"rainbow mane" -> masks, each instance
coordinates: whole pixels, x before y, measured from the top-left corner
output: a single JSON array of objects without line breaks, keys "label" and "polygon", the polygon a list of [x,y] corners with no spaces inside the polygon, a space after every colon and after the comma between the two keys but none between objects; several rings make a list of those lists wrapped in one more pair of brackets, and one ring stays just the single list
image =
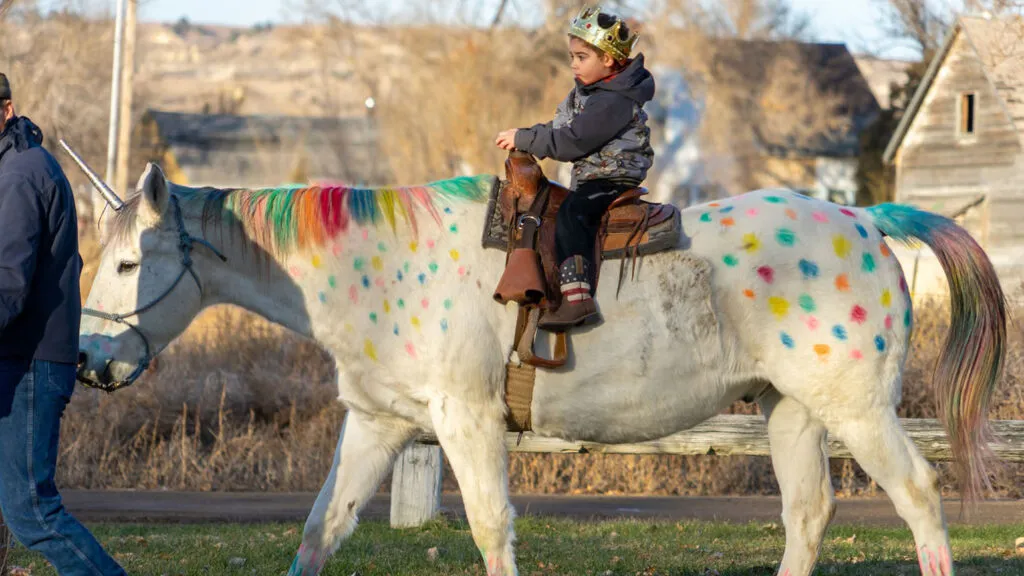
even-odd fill
[{"label": "rainbow mane", "polygon": [[392,231],[397,231],[399,224],[406,224],[415,236],[419,235],[416,206],[427,212],[439,226],[442,220],[438,208],[439,201],[485,201],[495,181],[494,175],[449,178],[420,186],[400,187],[362,188],[326,184],[253,189],[184,189],[177,191],[185,200],[204,201],[204,221],[233,221],[241,225],[256,243],[280,253],[286,253],[298,248],[323,246],[326,242],[347,231],[352,223],[363,226],[387,224]]}]

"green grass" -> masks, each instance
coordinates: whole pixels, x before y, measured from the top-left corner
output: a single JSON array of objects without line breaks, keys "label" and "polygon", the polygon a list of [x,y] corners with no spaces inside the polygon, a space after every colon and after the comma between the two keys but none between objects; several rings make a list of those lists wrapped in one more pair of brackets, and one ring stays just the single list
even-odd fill
[{"label": "green grass", "polygon": [[[579,522],[532,517],[516,520],[520,575],[662,575],[772,575],[785,547],[782,527],[776,524],[673,523],[637,521]],[[96,535],[132,575],[280,575],[286,572],[301,538],[302,524],[256,524],[157,525],[101,524],[92,526]],[[406,575],[485,575],[466,522],[441,519],[418,529],[393,530],[381,522],[364,522],[325,567],[324,574],[337,576]],[[816,574],[859,575],[919,575],[910,532],[903,528],[833,527],[827,534]],[[952,528],[951,535],[959,575],[1024,575],[1024,557],[1013,556],[1014,539],[1024,535],[1024,525],[1015,526]],[[13,565],[30,568],[33,575],[55,574],[42,557],[18,546],[10,557]],[[427,556],[430,548],[438,548],[434,561]]]}]

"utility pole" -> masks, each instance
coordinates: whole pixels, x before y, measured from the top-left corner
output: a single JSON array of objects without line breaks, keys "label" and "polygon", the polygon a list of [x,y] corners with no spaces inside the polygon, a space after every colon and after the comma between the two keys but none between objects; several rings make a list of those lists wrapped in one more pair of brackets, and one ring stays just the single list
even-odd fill
[{"label": "utility pole", "polygon": [[116,164],[116,145],[119,132],[119,117],[120,107],[119,102],[120,98],[122,47],[124,31],[125,0],[116,0],[115,28],[110,113],[110,120],[108,136],[108,147],[105,180],[109,183],[113,180]]},{"label": "utility pole", "polygon": [[124,31],[120,94],[119,131],[117,142],[116,176],[113,183],[114,189],[123,195],[127,194],[129,183],[129,160],[131,148],[133,87],[134,66],[135,58],[137,13],[138,0],[126,0],[127,6]]}]

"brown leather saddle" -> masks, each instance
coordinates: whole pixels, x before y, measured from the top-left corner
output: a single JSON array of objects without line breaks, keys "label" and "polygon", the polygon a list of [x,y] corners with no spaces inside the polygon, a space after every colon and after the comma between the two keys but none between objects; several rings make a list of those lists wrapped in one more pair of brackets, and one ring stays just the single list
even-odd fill
[{"label": "brown leather saddle", "polygon": [[[554,309],[559,305],[561,297],[555,248],[555,220],[559,207],[571,191],[547,179],[538,163],[530,154],[513,150],[505,162],[506,180],[498,182],[490,200],[483,240],[484,246],[507,250],[506,268],[494,294],[495,301],[504,304],[512,300],[520,305],[520,322],[515,336],[521,360],[531,365],[551,368],[561,366],[566,360],[566,334],[559,332],[553,361],[537,357],[531,353],[537,318],[541,309]],[[593,257],[598,276],[603,259],[622,258],[617,289],[622,288],[627,258],[632,258],[635,271],[636,257],[678,247],[681,235],[680,212],[672,205],[647,202],[641,199],[648,191],[643,188],[635,188],[626,192],[613,203],[603,217]],[[529,336],[529,346],[518,346],[523,335]],[[594,278],[595,291],[598,278]]]}]

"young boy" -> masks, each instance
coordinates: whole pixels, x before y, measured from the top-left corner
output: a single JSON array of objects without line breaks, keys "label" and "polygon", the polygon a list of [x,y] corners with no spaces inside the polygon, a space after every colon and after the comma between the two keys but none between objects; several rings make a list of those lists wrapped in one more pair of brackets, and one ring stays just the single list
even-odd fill
[{"label": "young boy", "polygon": [[654,97],[655,85],[653,77],[645,67],[642,53],[631,59],[629,55],[639,36],[625,22],[596,8],[585,7],[571,23],[569,31],[569,52],[576,85],[558,108],[553,121],[528,128],[505,130],[498,135],[496,145],[505,150],[519,149],[539,157],[573,162],[571,193],[562,204],[557,215],[556,242],[562,297],[559,309],[541,316],[539,327],[549,330],[563,330],[597,318],[598,314],[591,289],[595,272],[592,261],[600,221],[610,205],[622,193],[641,184],[652,164],[653,156],[643,105]]}]

